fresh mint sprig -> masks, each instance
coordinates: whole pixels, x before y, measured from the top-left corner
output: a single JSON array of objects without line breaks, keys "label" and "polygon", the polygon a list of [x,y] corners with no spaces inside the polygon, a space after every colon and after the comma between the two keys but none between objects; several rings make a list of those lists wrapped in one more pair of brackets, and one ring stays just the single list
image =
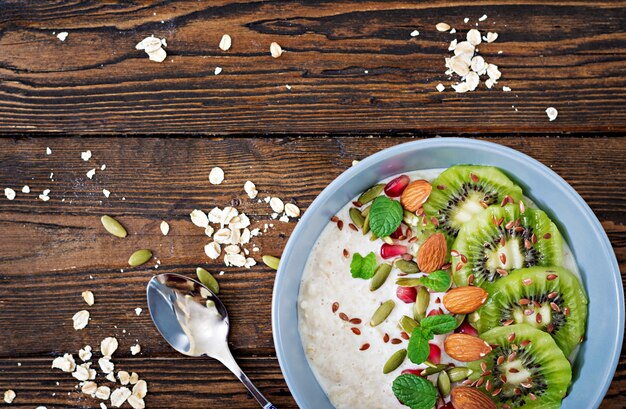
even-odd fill
[{"label": "fresh mint sprig", "polygon": [[350,270],[353,278],[369,279],[373,277],[375,273],[377,265],[376,255],[371,251],[367,256],[363,257],[358,253],[354,253],[351,261]]},{"label": "fresh mint sprig", "polygon": [[390,199],[385,196],[379,196],[374,201],[371,206],[369,214],[369,223],[371,231],[379,238],[387,237],[388,236],[395,232],[402,222],[404,212],[401,204],[397,201]]},{"label": "fresh mint sprig", "polygon": [[456,328],[456,319],[451,315],[446,314],[427,317],[422,320],[419,327],[416,327],[411,334],[407,350],[409,359],[416,364],[420,364],[427,360],[430,353],[430,348],[429,341],[433,339],[435,334],[445,334],[452,331]]},{"label": "fresh mint sprig", "polygon": [[412,374],[404,374],[399,376],[393,381],[392,388],[395,395],[400,401],[404,405],[408,406],[412,409],[430,409],[434,407],[437,401],[438,393],[434,385],[428,380]]}]

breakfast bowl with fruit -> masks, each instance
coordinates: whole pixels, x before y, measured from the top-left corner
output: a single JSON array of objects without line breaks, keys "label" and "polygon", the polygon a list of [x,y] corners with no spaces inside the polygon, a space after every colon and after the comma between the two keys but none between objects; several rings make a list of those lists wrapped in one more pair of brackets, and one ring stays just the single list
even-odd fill
[{"label": "breakfast bowl with fruit", "polygon": [[277,353],[285,378],[300,408],[502,408],[591,408],[599,405],[613,376],[623,338],[623,292],[619,271],[610,243],[595,216],[579,195],[555,173],[526,155],[491,143],[452,138],[413,142],[378,152],[342,174],[324,190],[312,204],[285,248],[275,283],[272,315]]}]

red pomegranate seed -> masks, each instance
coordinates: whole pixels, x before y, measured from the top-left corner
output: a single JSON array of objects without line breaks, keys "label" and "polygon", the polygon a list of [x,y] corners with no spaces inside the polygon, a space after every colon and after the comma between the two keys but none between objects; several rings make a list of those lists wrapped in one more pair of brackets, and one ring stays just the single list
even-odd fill
[{"label": "red pomegranate seed", "polygon": [[441,358],[441,350],[438,346],[433,344],[429,344],[430,348],[430,352],[427,360],[436,365],[440,364]]},{"label": "red pomegranate seed", "polygon": [[380,255],[385,259],[400,256],[407,253],[407,247],[403,245],[396,244],[392,245],[385,243],[381,246]]},{"label": "red pomegranate seed", "polygon": [[402,226],[401,224],[396,230],[396,231],[392,233],[389,237],[393,239],[398,239],[403,235],[403,231]]},{"label": "red pomegranate seed", "polygon": [[405,189],[409,183],[411,179],[405,175],[401,175],[388,182],[384,189],[385,194],[390,197],[399,197]]},{"label": "red pomegranate seed", "polygon": [[434,309],[430,311],[427,315],[428,316],[441,315],[443,314],[443,310],[440,308],[436,309]]},{"label": "red pomegranate seed", "polygon": [[421,376],[421,374],[422,370],[418,369],[406,369],[402,371],[401,374],[412,374],[417,376]]},{"label": "red pomegranate seed", "polygon": [[478,336],[478,332],[475,328],[471,326],[467,320],[465,320],[459,327],[455,329],[454,333],[460,333],[469,335],[474,336]]},{"label": "red pomegranate seed", "polygon": [[396,294],[398,298],[399,299],[405,303],[413,303],[416,301],[417,291],[415,287],[399,287],[401,286],[397,287]]}]

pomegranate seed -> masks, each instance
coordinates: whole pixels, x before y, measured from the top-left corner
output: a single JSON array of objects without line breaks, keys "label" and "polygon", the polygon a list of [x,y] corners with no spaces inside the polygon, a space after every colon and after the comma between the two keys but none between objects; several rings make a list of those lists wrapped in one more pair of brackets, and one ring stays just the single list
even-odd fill
[{"label": "pomegranate seed", "polygon": [[397,245],[399,244],[392,245],[385,243],[381,246],[380,255],[385,259],[400,256],[407,253],[407,247],[403,245]]},{"label": "pomegranate seed", "polygon": [[405,175],[401,175],[388,182],[384,189],[385,194],[390,197],[399,197],[403,192],[409,183],[411,179]]},{"label": "pomegranate seed", "polygon": [[441,358],[441,350],[438,346],[433,344],[429,344],[430,348],[430,352],[428,358],[429,361],[437,366],[440,362]]},{"label": "pomegranate seed", "polygon": [[421,374],[422,370],[418,369],[406,369],[402,371],[401,374],[412,374],[417,376],[421,376]]},{"label": "pomegranate seed", "polygon": [[475,328],[471,326],[467,320],[466,320],[453,332],[458,333],[460,333],[469,335],[474,336],[478,336],[478,332]]},{"label": "pomegranate seed", "polygon": [[392,233],[389,237],[393,239],[398,239],[403,235],[403,231],[402,226],[401,224],[396,230],[396,231]]},{"label": "pomegranate seed", "polygon": [[444,405],[439,409],[455,409],[455,408],[452,403],[453,402],[448,402],[448,403]]},{"label": "pomegranate seed", "polygon": [[397,287],[396,294],[398,298],[402,301],[406,303],[414,303],[416,300],[417,293],[417,289],[414,287],[399,287],[401,286]]},{"label": "pomegranate seed", "polygon": [[436,309],[434,309],[430,311],[427,315],[428,316],[441,315],[443,314],[443,310],[440,308]]}]

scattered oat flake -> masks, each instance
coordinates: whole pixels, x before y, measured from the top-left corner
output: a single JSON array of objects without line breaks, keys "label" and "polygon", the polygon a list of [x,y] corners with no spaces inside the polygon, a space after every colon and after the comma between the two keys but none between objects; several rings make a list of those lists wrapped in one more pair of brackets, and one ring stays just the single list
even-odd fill
[{"label": "scattered oat flake", "polygon": [[103,172],[106,168],[106,164],[102,164],[104,165],[101,165],[101,169]]},{"label": "scattered oat flake", "polygon": [[114,364],[111,362],[109,357],[103,357],[98,360],[98,363],[102,371],[102,372],[107,373],[105,374],[112,373],[114,370]]},{"label": "scattered oat flake", "polygon": [[137,50],[144,50],[148,55],[150,60],[157,62],[163,62],[168,55],[162,47],[167,45],[165,39],[159,39],[153,36],[145,38],[135,46]]},{"label": "scattered oat flake", "polygon": [[46,155],[51,155],[52,153],[52,152],[51,148],[47,147],[46,148]]},{"label": "scattered oat flake", "polygon": [[[133,384],[135,384],[132,390],[132,394],[137,396],[141,398],[145,397],[148,391],[147,382],[143,380],[138,380]],[[132,380],[131,378],[131,383],[133,383]],[[132,374],[135,375],[135,373]]]},{"label": "scattered oat flake", "polygon": [[15,398],[16,397],[16,393],[12,390],[8,390],[4,392],[4,402],[11,404]]},{"label": "scattered oat flake", "polygon": [[284,209],[287,216],[294,218],[299,217],[301,213],[299,207],[292,203],[287,203]]},{"label": "scattered oat flake", "polygon": [[224,171],[219,167],[214,167],[210,172],[209,176],[209,180],[211,184],[218,185],[222,183],[224,179]]},{"label": "scattered oat flake", "polygon": [[445,32],[450,30],[451,28],[451,26],[450,25],[446,23],[441,22],[437,24],[436,25],[436,29],[441,32]]},{"label": "scattered oat flake", "polygon": [[89,170],[86,174],[86,176],[90,179],[92,179],[95,174],[96,170],[94,167],[93,169]]},{"label": "scattered oat flake", "polygon": [[106,189],[103,189],[102,191],[105,197],[108,198],[109,198],[110,194],[110,191]]},{"label": "scattered oat flake", "polygon": [[118,343],[117,339],[113,337],[106,337],[101,341],[100,348],[102,355],[107,358],[110,358],[117,349],[119,344]]},{"label": "scattered oat flake", "polygon": [[254,183],[250,181],[246,181],[244,185],[244,190],[250,199],[253,199],[257,197],[258,193],[258,192]]},{"label": "scattered oat flake", "polygon": [[219,244],[216,242],[212,242],[204,246],[205,253],[208,257],[212,259],[216,259],[220,256],[221,252],[221,248]]},{"label": "scattered oat flake", "polygon": [[88,325],[89,317],[89,312],[86,310],[82,310],[74,314],[72,318],[74,329],[76,330],[80,330],[84,328]]},{"label": "scattered oat flake", "polygon": [[226,51],[230,49],[232,44],[232,39],[230,35],[226,34],[224,34],[221,39],[219,44],[219,48],[224,51]]},{"label": "scattered oat flake", "polygon": [[507,86],[503,86],[502,89],[505,92],[511,92],[511,88]]},{"label": "scattered oat flake", "polygon": [[92,156],[92,154],[90,150],[88,150],[84,152],[81,152],[81,159],[84,161],[89,161]]},{"label": "scattered oat flake", "polygon": [[419,31],[417,30],[413,30],[410,34],[411,37],[415,37],[419,35]]},{"label": "scattered oat flake", "polygon": [[131,392],[128,388],[124,387],[123,387],[115,389],[110,396],[111,402],[111,406],[115,407],[119,407],[131,396]]},{"label": "scattered oat flake", "polygon": [[195,209],[190,213],[190,217],[193,224],[197,226],[202,228],[206,228],[208,226],[209,220],[208,216],[201,210],[197,209]]},{"label": "scattered oat flake", "polygon": [[281,213],[284,209],[284,205],[283,201],[280,198],[276,197],[272,197],[270,200],[270,206],[274,212],[279,213]]},{"label": "scattered oat flake", "polygon": [[53,360],[51,368],[55,369],[59,369],[65,372],[73,372],[76,366],[75,361],[72,355],[66,353],[61,357],[57,357]]},{"label": "scattered oat flake", "polygon": [[[485,40],[487,43],[491,43],[497,40],[498,36],[498,33],[492,32],[488,32],[485,38]],[[498,52],[501,53],[501,51]]]},{"label": "scattered oat flake", "polygon": [[88,291],[83,291],[81,295],[85,302],[90,306],[92,306],[94,303],[94,295],[92,291],[86,290]]},{"label": "scattered oat flake", "polygon": [[143,409],[145,408],[145,404],[144,400],[136,395],[131,395],[127,400],[128,404],[134,409]]},{"label": "scattered oat flake", "polygon": [[469,18],[465,17],[467,18],[464,18],[464,23],[466,23],[466,25],[469,21]]},{"label": "scattered oat flake", "polygon": [[57,34],[56,37],[62,42],[64,42],[67,37],[68,37],[69,33],[64,31]]},{"label": "scattered oat flake", "polygon": [[13,189],[9,188],[5,188],[4,190],[4,194],[8,200],[14,200],[16,195],[16,193]]},{"label": "scattered oat flake", "polygon": [[87,345],[86,346],[79,350],[78,355],[81,360],[85,362],[90,360],[92,356],[92,350],[91,346]]},{"label": "scattered oat flake", "polygon": [[437,91],[441,92],[445,90],[445,86],[443,84],[439,83],[436,87]]},{"label": "scattered oat flake", "polygon": [[160,224],[160,229],[163,235],[166,236],[169,232],[170,228],[169,224],[165,221],[162,221]]},{"label": "scattered oat flake", "polygon": [[133,355],[137,355],[141,350],[141,348],[139,344],[135,344],[130,347],[131,354]]},{"label": "scattered oat flake", "polygon": [[482,40],[480,31],[476,29],[472,29],[468,31],[467,36],[467,41],[474,46],[475,46],[480,44]]},{"label": "scattered oat flake", "polygon": [[550,107],[545,110],[545,111],[549,119],[549,121],[553,121],[557,118],[558,114],[558,110],[553,107]]},{"label": "scattered oat flake", "polygon": [[24,193],[30,193],[30,187],[27,185],[26,185],[20,190]]},{"label": "scattered oat flake", "polygon": [[216,67],[214,71],[214,75],[218,75],[222,72],[222,68],[218,66],[219,67]]},{"label": "scattered oat flake", "polygon": [[[106,400],[109,399],[110,395],[111,392],[109,387],[107,386],[101,386],[99,387],[98,387],[95,393],[95,397],[102,400]],[[113,373],[109,373],[111,374],[107,375],[107,379],[110,380],[110,379],[109,375],[113,375]],[[103,403],[100,404],[103,405]]]},{"label": "scattered oat flake", "polygon": [[481,16],[481,17],[477,20],[481,22],[486,20],[489,17],[485,14]]},{"label": "scattered oat flake", "polygon": [[130,374],[126,371],[118,371],[118,373],[117,375],[119,380],[122,385],[127,385],[130,381]]},{"label": "scattered oat flake", "polygon": [[278,58],[282,55],[283,51],[281,47],[278,43],[274,42],[272,42],[270,46],[270,53],[273,58]]}]

